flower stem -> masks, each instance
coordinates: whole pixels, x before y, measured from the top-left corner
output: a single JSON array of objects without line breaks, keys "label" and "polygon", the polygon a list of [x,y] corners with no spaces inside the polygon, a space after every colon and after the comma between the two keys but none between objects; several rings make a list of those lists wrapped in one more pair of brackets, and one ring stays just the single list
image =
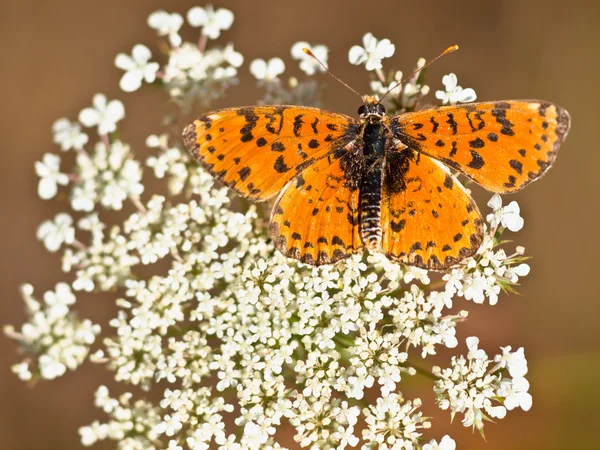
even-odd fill
[{"label": "flower stem", "polygon": [[198,44],[199,51],[203,53],[206,47],[207,41],[207,36],[203,34],[201,34]]},{"label": "flower stem", "polygon": [[381,69],[379,68],[377,68],[376,71],[376,73],[379,79],[385,87],[386,81],[386,79]]},{"label": "flower stem", "polygon": [[430,371],[426,369],[410,363],[410,366],[414,368],[417,373],[426,377],[432,380],[437,381],[439,378]]}]

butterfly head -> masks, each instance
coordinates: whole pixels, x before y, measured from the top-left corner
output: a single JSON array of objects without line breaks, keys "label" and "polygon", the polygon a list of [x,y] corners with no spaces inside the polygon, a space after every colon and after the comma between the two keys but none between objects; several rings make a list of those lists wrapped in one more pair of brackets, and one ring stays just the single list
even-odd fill
[{"label": "butterfly head", "polygon": [[385,107],[381,104],[376,96],[366,96],[364,100],[366,102],[358,108],[358,113],[360,118],[367,120],[371,118],[380,119],[385,116]]}]

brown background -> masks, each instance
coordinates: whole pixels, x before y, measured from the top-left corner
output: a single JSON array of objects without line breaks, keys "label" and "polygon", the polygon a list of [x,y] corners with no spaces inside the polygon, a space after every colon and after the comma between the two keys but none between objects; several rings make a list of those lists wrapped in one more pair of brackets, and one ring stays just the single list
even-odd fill
[{"label": "brown background", "polygon": [[[326,44],[331,48],[330,68],[361,92],[368,88],[364,71],[347,63],[347,51],[367,30],[396,43],[396,53],[386,66],[409,70],[419,56],[430,57],[453,43],[459,43],[462,50],[433,66],[428,77],[433,90],[440,87],[441,74],[456,71],[463,86],[475,87],[480,99],[539,98],[557,102],[570,110],[574,125],[554,168],[547,177],[514,197],[521,205],[527,226],[514,238],[532,257],[532,274],[524,280],[520,295],[504,296],[495,308],[459,303],[472,311],[470,320],[459,329],[460,340],[474,333],[481,337],[482,347],[493,353],[499,345],[526,346],[535,405],[530,413],[514,411],[499,423],[486,427],[487,443],[457,422],[450,428],[448,414],[427,405],[426,413],[435,416],[433,431],[438,438],[449,430],[461,449],[598,449],[600,338],[597,274],[599,268],[598,207],[598,108],[600,3],[593,1],[389,1],[244,1],[220,0],[217,5],[233,9],[237,21],[222,41],[232,40],[246,58],[281,56],[287,58],[291,44],[299,40]],[[145,25],[147,15],[158,7],[185,13],[196,1],[158,1],[4,0],[0,2],[1,107],[2,161],[0,168],[2,270],[0,323],[20,324],[24,317],[17,284],[29,280],[40,294],[64,278],[56,255],[48,255],[34,238],[37,224],[67,207],[59,201],[44,202],[37,198],[33,163],[47,151],[58,151],[51,141],[50,125],[60,116],[75,117],[97,91],[123,99],[127,110],[122,136],[142,153],[144,136],[158,130],[165,99],[150,87],[134,95],[118,92],[119,71],[113,65],[114,56],[141,41],[155,50],[156,37]],[[0,449],[78,449],[77,427],[103,416],[92,407],[94,387],[111,378],[104,370],[89,364],[57,381],[27,387],[9,372],[9,365],[17,361],[14,344],[0,338]],[[354,114],[357,99],[339,85],[330,83],[326,102],[331,110]],[[111,298],[80,297],[86,315],[105,321],[110,315]],[[251,103],[258,94],[251,89],[235,88],[223,102],[225,106]],[[408,385],[407,396],[432,397],[428,383]],[[242,87],[251,85],[246,66],[242,70]],[[483,210],[489,194],[477,195]]]}]

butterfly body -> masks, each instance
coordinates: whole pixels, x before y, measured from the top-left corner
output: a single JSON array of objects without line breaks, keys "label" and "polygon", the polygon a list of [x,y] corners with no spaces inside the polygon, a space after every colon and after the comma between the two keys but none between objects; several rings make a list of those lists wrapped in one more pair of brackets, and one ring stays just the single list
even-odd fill
[{"label": "butterfly body", "polygon": [[[362,140],[360,147],[362,147],[363,170],[361,175],[360,192],[360,228],[362,240],[370,250],[379,250],[382,236],[381,219],[381,207],[383,179],[386,149],[389,145],[387,141],[391,138],[388,126],[389,121],[382,110],[369,107],[378,105],[371,105],[367,101],[363,115]],[[368,112],[370,108],[374,111]]]},{"label": "butterfly body", "polygon": [[331,264],[366,249],[384,252],[391,260],[432,270],[446,270],[477,251],[483,239],[483,221],[476,204],[448,168],[452,168],[493,192],[508,193],[517,191],[543,175],[551,165],[568,131],[570,120],[567,111],[549,102],[533,101],[493,102],[444,107],[404,114],[390,118],[376,98],[367,98],[359,110],[359,120],[314,108],[294,106],[264,106],[226,109],[203,115],[184,130],[183,139],[187,148],[212,174],[241,195],[258,202],[276,197],[270,220],[270,235],[278,249],[285,255],[313,265]]}]

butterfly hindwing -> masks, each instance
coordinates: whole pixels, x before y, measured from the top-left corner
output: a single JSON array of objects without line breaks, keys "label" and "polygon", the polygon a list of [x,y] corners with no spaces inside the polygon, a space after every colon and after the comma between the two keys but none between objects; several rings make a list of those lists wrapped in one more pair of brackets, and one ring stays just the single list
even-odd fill
[{"label": "butterfly hindwing", "polygon": [[475,253],[481,244],[483,236],[483,222],[477,206],[461,185],[445,167],[427,156],[418,153],[408,148],[389,151],[386,160],[381,210],[382,246],[384,253],[392,260],[430,270],[445,270],[455,265],[458,261]]},{"label": "butterfly hindwing", "polygon": [[343,146],[355,137],[357,125],[355,120],[345,115],[332,113],[314,108],[294,106],[257,106],[226,109],[212,112],[197,119],[184,130],[183,137],[185,145],[198,160],[216,177],[245,197],[258,201],[265,200],[275,195],[297,174],[331,151],[334,145]]},{"label": "butterfly hindwing", "polygon": [[570,119],[566,110],[550,102],[536,101],[504,101],[443,107],[400,115],[392,119],[391,128],[396,138],[411,148],[432,157],[461,172],[490,191],[501,193],[516,192],[543,175],[553,162],[560,145],[566,137],[570,124]]},{"label": "butterfly hindwing", "polygon": [[285,255],[312,265],[331,264],[360,251],[363,247],[359,231],[359,189],[362,170],[362,156],[351,143],[321,159],[304,171],[289,183],[276,200],[271,216],[270,235],[278,249]]}]

